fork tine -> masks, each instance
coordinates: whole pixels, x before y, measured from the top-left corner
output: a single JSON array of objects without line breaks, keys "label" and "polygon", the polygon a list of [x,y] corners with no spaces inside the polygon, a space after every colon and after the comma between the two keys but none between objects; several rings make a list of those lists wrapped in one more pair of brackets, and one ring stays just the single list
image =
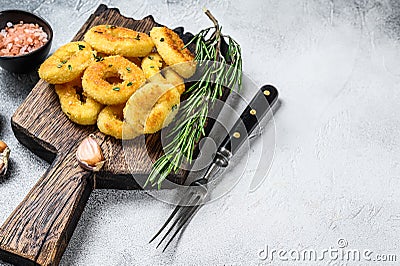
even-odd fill
[{"label": "fork tine", "polygon": [[[179,215],[177,219],[175,219],[174,223],[173,223],[165,234],[157,245],[156,248],[158,248],[166,238],[178,222],[179,222],[180,217]],[[186,205],[185,208],[187,207]]]},{"label": "fork tine", "polygon": [[[160,241],[156,247],[157,249],[160,245],[166,238],[170,233],[172,230],[176,225],[185,215],[190,209],[191,208],[193,203],[197,203],[197,197],[190,201],[192,199],[193,193],[189,193],[191,194],[187,194],[184,198],[187,198],[186,203],[189,203],[188,206],[184,206],[178,205],[180,207],[184,207],[182,208],[181,208],[179,213],[177,217],[173,223]],[[170,217],[172,220],[172,216],[176,214],[175,209],[172,215]],[[192,197],[187,197],[190,195]]]},{"label": "fork tine", "polygon": [[[184,227],[188,221],[201,206],[202,200],[207,193],[207,179],[202,180],[196,180],[190,184],[188,189],[185,194],[180,201],[166,221],[157,233],[153,237],[149,242],[150,243],[156,239],[167,227],[171,222],[174,219],[173,223],[169,226],[168,230],[164,235],[156,247],[157,248],[161,245],[172,232],[175,229],[174,233],[172,235],[164,248],[162,252],[164,252],[169,245],[173,240],[179,232],[181,232]],[[195,188],[195,191],[192,189]],[[197,189],[201,189],[200,191]]]},{"label": "fork tine", "polygon": [[163,225],[159,230],[153,237],[149,242],[150,243],[156,238],[160,235],[160,234],[165,228],[172,219],[176,214],[182,206],[181,205],[177,205],[171,214]]},{"label": "fork tine", "polygon": [[175,237],[181,230],[185,225],[188,220],[201,205],[194,205],[196,206],[191,206],[189,210],[184,217],[181,217],[182,221],[174,233],[165,246],[163,250],[163,252],[166,250],[169,245],[173,240]]},{"label": "fork tine", "polygon": [[[182,207],[189,201],[191,197],[193,192],[192,192],[185,195],[184,196],[180,201],[171,214],[163,225],[159,230],[153,237],[149,242],[150,244],[156,238],[159,236],[162,231],[163,231],[173,218],[180,209]],[[172,228],[174,225],[171,226],[171,227]]]}]

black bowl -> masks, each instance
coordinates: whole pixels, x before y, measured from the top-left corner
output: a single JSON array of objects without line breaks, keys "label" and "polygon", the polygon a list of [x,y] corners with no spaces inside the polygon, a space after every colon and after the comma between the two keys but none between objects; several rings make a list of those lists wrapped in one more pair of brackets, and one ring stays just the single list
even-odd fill
[{"label": "black bowl", "polygon": [[0,67],[1,67],[11,72],[22,73],[26,73],[31,71],[37,68],[46,58],[50,50],[53,37],[53,32],[51,26],[43,19],[31,13],[25,11],[19,10],[6,10],[4,11],[0,11],[0,30],[5,28],[8,21],[14,24],[18,24],[21,20],[25,23],[31,23],[38,24],[47,33],[48,37],[48,42],[41,47],[27,54],[16,56],[0,56]]}]

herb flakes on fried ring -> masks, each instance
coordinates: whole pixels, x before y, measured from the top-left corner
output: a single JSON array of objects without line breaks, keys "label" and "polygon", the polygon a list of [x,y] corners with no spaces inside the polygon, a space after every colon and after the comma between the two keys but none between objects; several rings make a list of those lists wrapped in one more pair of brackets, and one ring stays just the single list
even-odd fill
[{"label": "herb flakes on fried ring", "polygon": [[89,43],[84,42],[80,41],[78,42],[74,42],[68,43],[62,46],[58,49],[48,58],[44,62],[39,69],[39,76],[46,81],[51,84],[61,84],[69,82],[75,79],[80,76],[86,68],[90,65],[94,58],[95,53]]},{"label": "herb flakes on fried ring", "polygon": [[172,67],[178,74],[184,78],[188,78],[192,76],[195,72],[196,68],[196,63],[194,60],[194,56],[185,46],[179,35],[170,29],[166,27],[152,27],[154,28],[150,31],[150,35],[157,49],[157,51],[161,56],[167,65]]},{"label": "herb flakes on fried ring", "polygon": [[165,65],[163,60],[161,56],[157,53],[151,53],[146,57],[142,59],[141,66],[145,76],[145,78],[152,82],[167,83],[175,85],[181,95],[185,90],[185,86],[183,78],[174,71],[171,67],[167,67],[162,69],[163,65]]},{"label": "herb flakes on fried ring", "polygon": [[92,64],[88,67],[84,73],[82,81],[83,90],[91,97],[102,104],[109,105],[116,105],[125,103],[134,92],[146,81],[142,70],[132,62],[118,55],[104,58],[103,60]]},{"label": "herb flakes on fried ring", "polygon": [[180,97],[179,93],[172,84],[151,82],[144,85],[133,94],[128,101],[124,109],[124,122],[128,124],[132,129],[142,134],[147,133],[153,133],[168,125],[172,120],[178,110]]},{"label": "herb flakes on fried ring", "polygon": [[68,83],[55,85],[55,90],[59,98],[61,105],[61,109],[67,116],[70,120],[78,124],[83,125],[91,125],[96,124],[97,118],[99,113],[104,106],[93,99],[89,97],[83,92],[81,84],[81,77],[78,78]]},{"label": "herb flakes on fried ring", "polygon": [[157,53],[155,52],[156,53],[151,53],[142,59],[141,63],[141,67],[144,73],[146,79],[153,81],[163,81],[164,78],[161,75],[160,71],[162,68],[163,64],[163,60],[161,56]]},{"label": "herb flakes on fried ring", "polygon": [[92,45],[94,49],[98,51],[103,53],[115,55],[117,54],[128,57],[143,57],[150,53],[154,46],[152,40],[146,33],[140,32],[135,31],[127,28],[119,27],[111,25],[97,25],[88,30],[84,36],[84,40]]}]

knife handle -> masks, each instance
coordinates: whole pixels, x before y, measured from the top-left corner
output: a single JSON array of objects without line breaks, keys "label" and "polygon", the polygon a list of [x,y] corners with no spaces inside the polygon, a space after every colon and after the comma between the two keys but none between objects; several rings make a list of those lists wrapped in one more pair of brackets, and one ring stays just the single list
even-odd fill
[{"label": "knife handle", "polygon": [[243,112],[238,120],[237,120],[227,136],[223,140],[217,151],[215,161],[223,167],[227,166],[228,163],[231,156],[241,147],[248,137],[257,126],[263,117],[267,114],[271,107],[276,101],[278,97],[278,92],[276,88],[270,85],[264,85],[256,94]]}]

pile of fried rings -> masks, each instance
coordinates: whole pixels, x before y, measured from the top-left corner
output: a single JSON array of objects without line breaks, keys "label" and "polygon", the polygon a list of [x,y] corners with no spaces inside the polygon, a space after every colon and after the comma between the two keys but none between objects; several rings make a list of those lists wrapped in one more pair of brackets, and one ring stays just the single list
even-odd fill
[{"label": "pile of fried rings", "polygon": [[61,47],[50,56],[39,68],[39,76],[48,83],[55,84],[55,90],[59,98],[62,110],[72,122],[82,125],[92,125],[96,124],[101,132],[119,139],[131,139],[143,134],[153,133],[168,125],[172,121],[178,110],[180,102],[180,96],[185,90],[184,79],[192,76],[196,70],[196,64],[193,54],[185,47],[183,42],[177,34],[166,27],[154,27],[150,32],[150,36],[145,33],[111,25],[98,25],[87,31],[84,37],[84,41],[72,42]]}]

